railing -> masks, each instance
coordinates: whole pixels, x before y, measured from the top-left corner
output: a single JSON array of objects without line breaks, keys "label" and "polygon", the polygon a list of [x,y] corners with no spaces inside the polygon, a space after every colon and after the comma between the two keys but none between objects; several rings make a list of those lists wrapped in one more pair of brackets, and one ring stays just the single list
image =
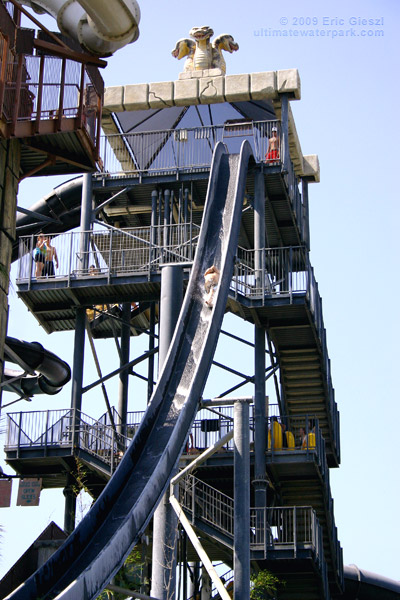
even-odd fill
[{"label": "railing", "polygon": [[77,410],[66,409],[64,410],[54,410],[12,413],[7,414],[7,438],[5,446],[5,451],[17,450],[18,456],[21,450],[29,448],[42,448],[46,451],[51,448],[60,447],[71,450],[72,455],[75,447],[81,449],[95,456],[110,466],[112,472],[119,462],[124,451],[127,447],[131,439],[115,432],[113,428],[102,423]]},{"label": "railing", "polygon": [[[295,558],[299,549],[312,548],[318,557],[324,557],[322,531],[314,510],[310,507],[299,507],[250,508],[250,524],[251,538],[250,545],[252,550],[264,550],[268,555],[268,550],[289,549]],[[213,488],[192,475],[189,475],[179,482],[179,501],[183,508],[190,513],[192,520],[197,519],[211,526],[232,540],[234,536],[234,500],[228,496]]]},{"label": "railing", "polygon": [[[101,154],[103,161],[102,173],[109,175],[141,177],[145,174],[160,174],[182,172],[192,172],[210,169],[213,153],[216,143],[222,140],[230,153],[238,153],[242,142],[246,139],[251,144],[256,162],[264,162],[267,167],[283,166],[283,158],[285,154],[285,143],[280,121],[273,120],[236,123],[228,123],[221,125],[108,135],[101,138]],[[308,237],[307,220],[299,188],[299,182],[290,159],[289,164],[284,167],[288,169],[287,185],[291,204],[302,239],[308,248],[309,242]],[[269,141],[273,134],[272,128],[277,128],[277,150],[269,152]]]},{"label": "railing", "polygon": [[[144,228],[95,230],[87,232],[70,232],[53,237],[52,243],[58,256],[58,267],[55,271],[55,277],[71,278],[101,275],[122,275],[128,273],[145,273],[156,272],[163,263],[192,262],[199,238],[199,227],[191,223],[157,226]],[[37,241],[35,236],[21,236],[19,244],[19,267],[17,279],[23,281],[35,279],[45,281],[47,277],[37,270],[37,264],[34,260],[34,253]]]},{"label": "railing", "polygon": [[[59,265],[55,276],[69,279],[80,277],[121,275],[129,273],[150,274],[158,271],[161,265],[166,263],[189,262],[193,260],[199,234],[199,227],[191,223],[140,228],[99,230],[84,233],[75,232],[58,235],[52,240],[57,252]],[[236,299],[242,296],[266,304],[271,297],[288,298],[291,303],[297,294],[306,296],[320,343],[328,406],[334,447],[339,455],[339,415],[334,397],[322,310],[322,303],[314,273],[307,254],[302,247],[295,247],[248,250],[239,247],[231,285],[231,292]],[[47,281],[37,270],[38,266],[33,259],[36,241],[34,236],[20,237],[17,283],[34,280]]]},{"label": "railing", "polygon": [[[225,143],[230,153],[238,153],[243,140],[248,139],[252,147],[256,162],[266,161],[268,165],[281,165],[280,156],[284,156],[283,143],[279,121],[254,121],[221,125],[131,133],[118,134],[102,136],[101,145],[101,155],[103,159],[103,172],[110,174],[121,174],[138,176],[144,173],[179,171],[192,171],[210,167],[215,146],[220,140]],[[280,149],[273,158],[266,159],[269,138],[271,138],[273,126],[278,129],[277,136]]]},{"label": "railing", "polygon": [[[159,174],[208,170],[211,165],[213,152],[216,144],[222,140],[230,153],[238,153],[242,142],[246,139],[251,144],[256,162],[264,162],[267,167],[283,167],[287,173],[286,183],[293,212],[303,241],[309,248],[307,218],[299,189],[299,181],[295,173],[293,164],[290,159],[287,165],[282,165],[285,154],[285,141],[280,122],[275,120],[270,121],[254,121],[210,126],[107,135],[101,138],[101,155],[103,160],[102,173],[112,176],[127,175],[140,178],[145,174]],[[269,151],[269,139],[276,134],[278,150]],[[273,135],[273,128],[278,130]]]},{"label": "railing", "polygon": [[[323,533],[315,512],[311,506],[293,506],[295,507],[250,508],[250,550],[263,552],[264,557],[272,556],[277,559],[281,554],[285,559],[301,557],[304,551],[311,551],[315,564],[319,570],[321,580],[324,591],[323,598],[330,599],[327,572],[327,567],[324,554]],[[234,502],[232,498],[221,493],[190,474],[179,482],[179,501],[183,508],[191,516],[192,521],[202,522],[223,534],[233,547],[234,533]]]},{"label": "railing", "polygon": [[[107,440],[106,447],[111,447],[114,433],[107,413],[96,420],[83,413],[69,409],[55,410],[7,413],[8,422],[6,448],[54,446],[71,446],[73,435],[75,430],[79,433],[80,447],[98,454],[97,449],[104,450],[104,440]],[[307,415],[296,417],[279,417],[271,415],[266,418],[266,431],[269,432],[267,450],[272,453],[294,451],[316,452],[323,462],[325,445],[315,415]],[[204,408],[192,425],[187,451],[201,450],[215,443],[233,428],[233,407],[218,407],[219,415],[211,418]],[[126,448],[140,424],[144,411],[128,412],[126,428],[127,436],[114,441]],[[274,424],[285,424],[285,431],[290,433],[293,444],[284,443],[282,433],[278,438]],[[254,443],[254,406],[250,405],[250,442]],[[233,440],[223,446],[226,451],[233,451]],[[116,424],[121,423],[118,413],[114,410],[113,417]],[[272,405],[270,413],[276,412],[277,405]],[[325,468],[321,472],[325,476]]]},{"label": "railing", "polygon": [[[54,132],[62,129],[62,121],[66,119],[78,118],[77,127],[84,127],[98,153],[100,128],[101,104],[104,84],[96,68],[70,60],[46,55],[17,54],[11,44],[9,36],[0,34],[0,114],[4,120],[12,125],[11,135],[16,135],[15,127],[18,121],[36,121],[33,133],[38,133],[40,120],[54,120]],[[10,20],[7,27],[16,28],[15,24]]]},{"label": "railing", "polygon": [[179,482],[179,503],[190,512],[192,519],[199,518],[204,522],[211,525],[228,537],[233,538],[234,532],[234,503],[233,499],[212,487],[197,479],[190,474]]},{"label": "railing", "polygon": [[[61,447],[73,453],[75,447],[86,451],[110,466],[111,472],[116,468],[124,452],[138,428],[144,412],[138,411],[128,413],[126,427],[127,437],[115,432],[111,426],[108,412],[96,420],[81,412],[70,409],[7,413],[7,434],[5,451],[17,450],[17,455],[22,450],[30,448],[43,448],[45,455],[48,449]],[[314,415],[307,415],[299,417],[277,417],[277,405],[271,405],[266,423],[267,433],[267,455],[271,456],[291,452],[305,454],[314,453],[318,462],[323,483],[330,543],[333,562],[340,582],[343,578],[343,561],[341,548],[338,540],[333,511],[333,501],[330,490],[329,473],[325,455],[325,443],[322,437],[318,422]],[[186,478],[184,486],[180,489],[181,501],[187,509],[191,497],[193,515],[197,506],[202,506],[202,519],[219,528],[222,533],[233,536],[233,502],[231,498],[193,478]],[[200,418],[194,421],[185,452],[189,454],[196,453],[214,443],[233,428],[233,407],[219,407],[217,411],[223,414],[209,420],[210,412],[203,408],[199,414]],[[265,518],[256,509],[252,509],[252,543],[254,549],[264,547],[266,543],[261,523],[265,523]],[[254,406],[250,405],[250,441],[254,443]],[[222,451],[233,451],[233,441],[229,441]],[[113,410],[114,423],[120,424],[120,419],[117,411]],[[281,424],[285,424],[285,430],[278,434]],[[285,539],[278,536],[280,543],[284,543]],[[272,540],[278,537],[273,535]],[[268,543],[273,545],[271,539]]]},{"label": "railing", "polygon": [[[85,232],[71,232],[53,236],[52,243],[58,256],[58,267],[55,272],[56,277],[99,275],[152,272],[157,271],[162,263],[192,262],[197,245],[200,229],[197,225],[189,223],[138,228],[97,230]],[[287,296],[291,298],[297,293],[308,293],[310,300],[310,308],[315,315],[316,324],[324,339],[321,304],[318,289],[308,257],[300,247],[277,248],[256,250],[247,250],[239,247],[231,287],[236,298],[240,295],[264,301],[272,295]],[[19,240],[19,267],[17,279],[21,281],[35,279],[45,281],[47,277],[37,272],[34,256],[37,241],[35,236],[21,236]],[[255,266],[257,257],[260,266]]]},{"label": "railing", "polygon": [[[271,453],[295,451],[308,452],[314,452],[320,460],[321,472],[323,478],[328,470],[325,458],[325,443],[319,425],[318,420],[314,414],[298,416],[279,416],[278,405],[270,404],[265,424],[268,436],[267,445],[267,450]],[[200,409],[190,431],[188,442],[185,452],[191,454],[203,450],[216,443],[233,428],[233,407],[223,406],[218,408],[218,416],[207,409]],[[127,430],[135,433],[140,423],[144,412],[138,411],[127,413]],[[249,420],[250,434],[250,443],[254,444],[254,405],[251,403]],[[278,439],[273,422],[280,426],[285,425],[285,436],[281,433]],[[233,451],[234,443],[232,439],[223,446],[221,452]],[[109,424],[109,418],[106,412],[103,418]],[[293,439],[293,444],[286,442]],[[119,420],[117,413],[115,419]]]},{"label": "railing", "polygon": [[295,293],[306,293],[310,284],[309,275],[309,258],[302,247],[287,247],[253,250],[249,250],[239,247],[234,272],[231,288],[236,296],[241,295],[252,298],[264,300],[272,295],[287,296],[292,298]]}]

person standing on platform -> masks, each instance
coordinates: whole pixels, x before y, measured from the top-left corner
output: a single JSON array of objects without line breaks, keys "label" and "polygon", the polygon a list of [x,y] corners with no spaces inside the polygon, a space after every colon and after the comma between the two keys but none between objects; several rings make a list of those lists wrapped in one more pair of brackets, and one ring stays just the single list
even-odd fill
[{"label": "person standing on platform", "polygon": [[35,277],[37,278],[42,277],[43,272],[45,264],[47,247],[46,248],[45,239],[42,233],[39,232],[36,245],[34,252],[34,260],[36,264],[35,271]]},{"label": "person standing on platform", "polygon": [[43,271],[43,276],[54,277],[55,275],[54,262],[57,269],[58,267],[58,259],[57,252],[55,247],[51,245],[51,238],[49,235],[45,240],[46,248],[45,263]]},{"label": "person standing on platform", "polygon": [[276,127],[272,127],[271,133],[272,134],[268,141],[268,146],[266,156],[265,158],[267,163],[273,163],[279,160],[280,156],[279,150],[280,148],[280,141],[278,135],[278,131]]}]

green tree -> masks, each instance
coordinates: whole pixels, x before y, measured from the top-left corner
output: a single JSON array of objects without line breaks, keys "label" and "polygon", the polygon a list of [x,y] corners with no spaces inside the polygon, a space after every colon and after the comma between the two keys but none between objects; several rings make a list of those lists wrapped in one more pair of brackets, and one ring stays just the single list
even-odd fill
[{"label": "green tree", "polygon": [[280,581],[277,577],[267,570],[260,570],[257,574],[253,574],[251,577],[252,586],[251,584],[250,599],[253,600],[267,600],[276,597],[279,585],[284,584],[284,582]]},{"label": "green tree", "polygon": [[[141,558],[141,553],[139,548],[135,547],[125,561],[123,565],[114,578],[112,582],[114,585],[131,591],[135,591],[139,592],[142,581],[142,572],[144,564]],[[113,592],[105,589],[98,597],[97,600],[125,600],[127,596],[117,592]]]}]

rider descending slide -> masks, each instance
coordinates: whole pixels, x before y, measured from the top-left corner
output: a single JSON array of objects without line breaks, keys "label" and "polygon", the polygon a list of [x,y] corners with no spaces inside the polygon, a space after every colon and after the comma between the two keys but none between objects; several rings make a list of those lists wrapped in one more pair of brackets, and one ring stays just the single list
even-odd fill
[{"label": "rider descending slide", "polygon": [[[240,155],[229,156],[224,145],[220,143],[215,147],[198,246],[187,290],[173,338],[156,388],[140,426],[115,473],[89,512],[59,550],[50,558],[48,562],[7,598],[17,600],[62,598],[66,600],[88,600],[96,597],[116,573],[144,531],[168,485],[185,443],[195,417],[213,357],[225,311],[238,239],[248,163],[252,153],[249,143],[244,141]],[[204,274],[210,265],[216,265],[220,271],[219,284],[215,291],[212,310],[204,303]]]}]

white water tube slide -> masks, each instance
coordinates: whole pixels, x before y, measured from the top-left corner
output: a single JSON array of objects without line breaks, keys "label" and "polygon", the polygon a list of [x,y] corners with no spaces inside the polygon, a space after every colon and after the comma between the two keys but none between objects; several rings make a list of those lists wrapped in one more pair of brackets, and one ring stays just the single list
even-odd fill
[{"label": "white water tube slide", "polygon": [[109,56],[122,47],[137,40],[139,35],[140,7],[136,0],[22,0],[22,4],[29,6],[38,14],[47,13],[56,19],[59,28],[61,32],[79,42],[82,47],[89,52],[101,56]]}]

